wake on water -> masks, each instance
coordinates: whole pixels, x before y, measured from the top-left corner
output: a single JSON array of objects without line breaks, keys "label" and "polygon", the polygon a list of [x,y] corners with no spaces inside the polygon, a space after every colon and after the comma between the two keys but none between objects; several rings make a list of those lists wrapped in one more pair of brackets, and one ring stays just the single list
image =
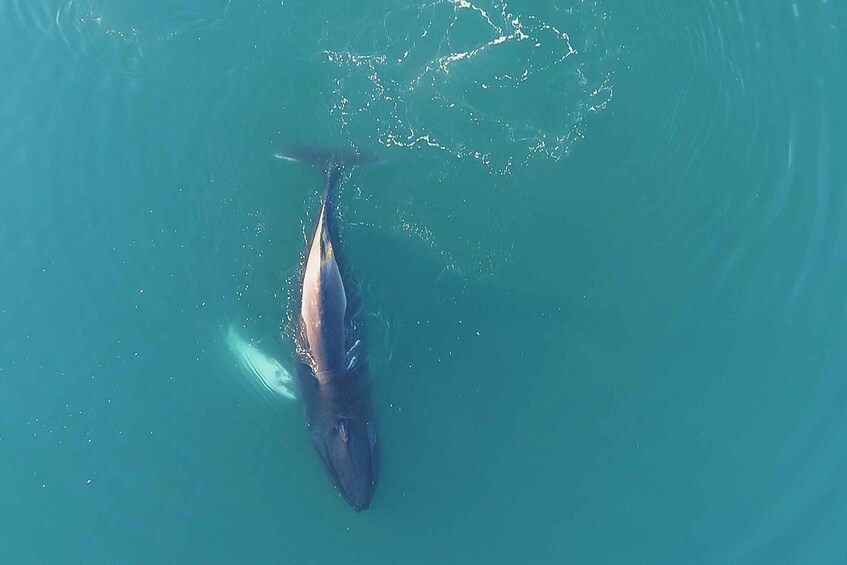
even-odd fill
[{"label": "wake on water", "polygon": [[[232,38],[222,36],[235,20],[246,17],[253,33],[240,39],[251,44],[271,33],[280,43],[272,47],[291,56],[334,67],[324,100],[314,101],[326,105],[346,141],[360,145],[379,144],[387,148],[445,152],[456,159],[474,159],[492,171],[504,174],[536,157],[562,159],[585,134],[589,117],[604,110],[614,97],[613,72],[622,47],[609,39],[610,14],[600,0],[571,2],[480,0],[432,0],[428,2],[389,2],[377,7],[347,6],[347,10],[323,1],[311,3],[265,2],[243,7],[226,0],[191,0],[169,10],[127,0],[70,0],[54,14],[31,17],[46,26],[55,25],[63,36],[76,33],[90,43],[109,37],[134,45],[139,53],[174,39],[206,37],[231,42]],[[298,97],[297,92],[280,93],[282,106]],[[284,34],[278,33],[281,20],[286,26]],[[256,57],[265,57],[257,48]]]},{"label": "wake on water", "polygon": [[370,139],[386,147],[427,149],[445,152],[458,159],[475,159],[492,170],[504,174],[538,156],[558,159],[568,154],[573,144],[583,137],[588,116],[604,110],[613,97],[612,69],[619,47],[606,44],[605,28],[610,15],[596,2],[580,2],[563,8],[544,1],[521,9],[517,3],[498,1],[437,0],[390,10],[368,40],[368,49],[324,49],[326,60],[340,69],[334,84],[332,112],[350,139]]}]

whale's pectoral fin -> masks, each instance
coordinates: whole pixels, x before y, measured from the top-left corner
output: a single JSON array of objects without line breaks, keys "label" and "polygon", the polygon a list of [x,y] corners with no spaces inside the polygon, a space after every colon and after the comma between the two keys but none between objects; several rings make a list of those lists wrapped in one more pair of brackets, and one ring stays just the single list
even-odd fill
[{"label": "whale's pectoral fin", "polygon": [[296,399],[295,385],[290,374],[281,364],[277,363],[273,376],[273,384],[268,387],[274,392],[290,399]]},{"label": "whale's pectoral fin", "polygon": [[261,351],[252,343],[244,339],[238,332],[234,323],[229,328],[227,339],[228,345],[241,364],[254,378],[252,382],[260,384],[268,391],[279,396],[295,400],[295,386],[290,371],[274,358]]},{"label": "whale's pectoral fin", "polygon": [[349,350],[346,355],[347,363],[347,371],[353,368],[358,358],[358,354],[361,349],[361,340],[356,340]]}]

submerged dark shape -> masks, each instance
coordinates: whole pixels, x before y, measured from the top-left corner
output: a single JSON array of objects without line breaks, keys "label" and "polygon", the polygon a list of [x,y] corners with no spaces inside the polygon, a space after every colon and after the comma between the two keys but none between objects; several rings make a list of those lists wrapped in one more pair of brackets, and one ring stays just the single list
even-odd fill
[{"label": "submerged dark shape", "polygon": [[369,376],[363,353],[363,343],[356,337],[351,305],[357,299],[350,294],[349,278],[342,258],[336,226],[335,192],[342,170],[370,160],[351,150],[335,152],[299,148],[289,150],[279,156],[286,159],[308,163],[320,168],[324,175],[324,189],[311,240],[307,249],[301,287],[299,340],[297,346],[300,359],[296,376],[305,410],[307,428],[314,446],[332,483],[354,510],[359,511],[369,508],[378,475],[376,435],[369,390]]}]

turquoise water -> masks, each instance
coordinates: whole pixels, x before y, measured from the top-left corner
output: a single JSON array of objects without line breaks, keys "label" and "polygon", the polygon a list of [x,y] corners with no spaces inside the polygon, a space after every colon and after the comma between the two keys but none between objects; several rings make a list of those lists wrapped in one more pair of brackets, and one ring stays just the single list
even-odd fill
[{"label": "turquoise water", "polygon": [[[0,558],[7,563],[567,563],[839,563],[847,560],[847,451],[847,120],[844,113],[847,7],[838,1],[548,1],[316,2],[201,0],[0,0],[0,485]],[[290,367],[290,324],[300,262],[321,183],[315,171],[273,157],[290,143],[375,148],[383,160],[345,177],[340,197],[343,246],[361,285],[382,454],[381,479],[370,511],[355,515],[331,488],[307,438],[299,405],[260,386],[227,345],[230,326],[283,367]]]}]

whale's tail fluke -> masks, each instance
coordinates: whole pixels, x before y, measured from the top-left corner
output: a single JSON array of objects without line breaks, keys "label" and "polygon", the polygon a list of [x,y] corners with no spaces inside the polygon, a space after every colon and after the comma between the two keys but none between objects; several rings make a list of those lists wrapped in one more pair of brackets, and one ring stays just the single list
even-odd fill
[{"label": "whale's tail fluke", "polygon": [[285,146],[282,151],[275,154],[276,157],[285,160],[310,164],[324,171],[332,166],[347,168],[375,163],[377,159],[375,155],[361,150],[355,147],[332,149],[301,145]]},{"label": "whale's tail fluke", "polygon": [[296,145],[284,147],[282,151],[276,153],[275,156],[280,159],[312,165],[321,171],[325,179],[324,198],[330,196],[343,170],[359,166],[376,163],[377,159],[375,154],[360,150],[354,147],[335,149],[331,149],[309,146]]}]

